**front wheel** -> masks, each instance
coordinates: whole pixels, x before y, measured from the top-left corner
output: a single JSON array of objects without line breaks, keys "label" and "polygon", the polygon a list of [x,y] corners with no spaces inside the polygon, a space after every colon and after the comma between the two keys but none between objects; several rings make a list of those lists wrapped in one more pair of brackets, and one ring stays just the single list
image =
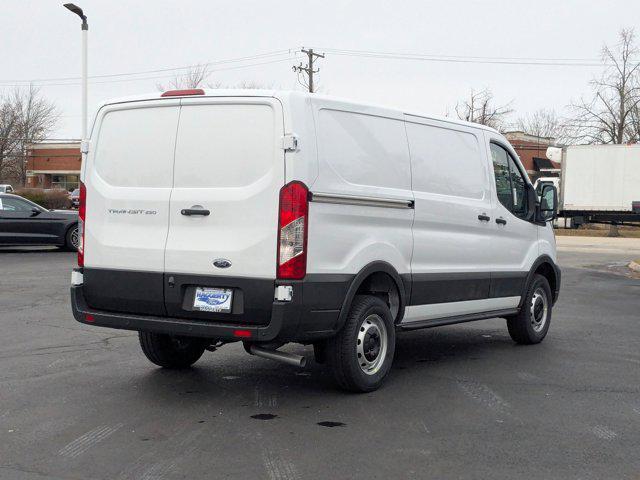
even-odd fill
[{"label": "front wheel", "polygon": [[535,274],[527,290],[526,296],[521,309],[518,314],[507,318],[507,323],[509,334],[514,341],[520,344],[533,344],[540,343],[545,337],[550,326],[552,310],[552,296],[548,281],[543,275]]},{"label": "front wheel", "polygon": [[367,295],[360,295],[355,297],[345,324],[340,332],[327,342],[327,357],[336,380],[339,386],[344,389],[356,392],[369,392],[375,390],[381,386],[391,367],[395,350],[395,330],[392,315],[387,305],[379,298]]},{"label": "front wheel", "polygon": [[142,350],[145,355],[152,363],[165,368],[176,369],[187,368],[196,362],[203,354],[207,345],[206,341],[202,339],[189,337],[181,337],[145,332],[139,332],[139,339]]}]

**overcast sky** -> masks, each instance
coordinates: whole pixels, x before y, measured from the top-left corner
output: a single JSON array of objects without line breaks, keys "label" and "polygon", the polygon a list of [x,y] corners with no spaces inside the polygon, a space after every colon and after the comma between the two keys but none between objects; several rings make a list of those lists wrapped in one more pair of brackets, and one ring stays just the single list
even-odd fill
[{"label": "overcast sky", "polygon": [[[300,88],[290,67],[300,62],[293,57],[301,45],[319,50],[333,49],[473,57],[587,59],[589,64],[598,59],[604,43],[615,44],[621,27],[633,27],[640,36],[640,11],[637,0],[577,1],[554,0],[522,1],[518,0],[450,1],[403,0],[391,1],[364,0],[354,1],[324,0],[232,1],[196,0],[166,1],[76,0],[89,16],[89,75],[100,75],[157,70],[278,52],[282,53],[250,60],[213,65],[210,81],[233,84],[246,80],[288,89]],[[454,112],[455,104],[472,89],[490,88],[499,103],[513,102],[514,118],[547,107],[562,113],[569,101],[588,92],[588,81],[601,71],[601,67],[462,63],[354,57],[327,53],[326,59],[318,61],[320,69],[317,79],[323,93],[415,111],[440,115]],[[0,92],[9,90],[15,82],[79,76],[80,69],[80,20],[62,7],[62,0],[4,0],[1,24]],[[135,76],[98,78],[89,83],[90,115],[100,102],[113,97],[155,91],[157,83],[169,82],[174,72],[154,72]],[[80,86],[54,80],[41,87],[43,94],[58,106],[61,116],[54,138],[78,138],[80,134]],[[240,65],[274,62],[234,69]]]}]

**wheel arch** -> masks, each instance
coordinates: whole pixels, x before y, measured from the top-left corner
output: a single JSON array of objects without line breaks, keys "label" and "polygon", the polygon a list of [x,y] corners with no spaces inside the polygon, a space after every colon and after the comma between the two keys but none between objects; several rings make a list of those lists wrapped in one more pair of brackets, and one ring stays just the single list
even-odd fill
[{"label": "wheel arch", "polygon": [[338,319],[338,330],[340,330],[344,325],[352,303],[356,295],[365,293],[382,295],[387,294],[387,298],[385,301],[392,311],[395,323],[398,323],[403,317],[408,295],[404,283],[402,279],[394,267],[389,263],[381,261],[376,261],[369,264],[362,268],[352,281],[347,291],[347,293],[343,301]]},{"label": "wheel arch", "polygon": [[559,268],[552,258],[547,255],[542,255],[534,262],[527,276],[523,289],[519,306],[521,308],[525,300],[526,293],[534,275],[539,274],[545,277],[549,283],[552,294],[552,301],[554,305],[557,300],[559,293],[561,274]]}]

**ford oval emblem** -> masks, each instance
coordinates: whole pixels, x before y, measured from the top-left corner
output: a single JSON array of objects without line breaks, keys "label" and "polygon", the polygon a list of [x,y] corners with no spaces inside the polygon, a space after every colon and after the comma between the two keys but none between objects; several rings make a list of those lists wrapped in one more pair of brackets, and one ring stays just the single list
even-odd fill
[{"label": "ford oval emblem", "polygon": [[218,268],[223,268],[221,269],[229,268],[232,264],[233,263],[229,260],[221,258],[213,260],[213,265]]}]

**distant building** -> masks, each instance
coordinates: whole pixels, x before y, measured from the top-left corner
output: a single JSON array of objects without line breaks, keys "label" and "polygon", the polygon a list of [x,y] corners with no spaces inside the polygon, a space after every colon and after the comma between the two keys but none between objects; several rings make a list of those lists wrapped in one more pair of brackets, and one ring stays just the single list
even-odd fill
[{"label": "distant building", "polygon": [[58,188],[68,190],[78,189],[81,164],[80,140],[64,141],[44,141],[27,145],[27,187],[49,189]]},{"label": "distant building", "polygon": [[532,181],[541,176],[557,176],[560,172],[560,164],[553,162],[546,157],[546,151],[548,146],[558,146],[554,138],[531,135],[521,131],[511,131],[504,134],[516,151],[528,174]]}]

